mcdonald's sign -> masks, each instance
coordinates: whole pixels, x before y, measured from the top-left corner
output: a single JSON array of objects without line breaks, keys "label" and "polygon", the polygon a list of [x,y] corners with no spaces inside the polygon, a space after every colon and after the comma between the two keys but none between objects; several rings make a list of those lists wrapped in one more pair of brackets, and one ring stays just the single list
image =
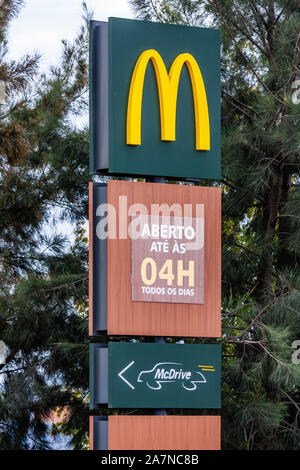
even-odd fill
[{"label": "mcdonald's sign", "polygon": [[192,83],[195,114],[196,150],[210,150],[209,115],[205,88],[199,67],[193,56],[187,53],[178,55],[174,61],[168,74],[164,63],[160,55],[157,51],[151,49],[142,53],[138,60],[133,73],[129,94],[127,113],[127,144],[137,145],[141,145],[141,116],[144,78],[149,59],[153,62],[158,88],[160,108],[161,139],[167,141],[175,141],[177,96],[180,76],[183,66],[186,62]]},{"label": "mcdonald's sign", "polygon": [[90,127],[91,131],[90,150],[90,160],[91,172],[115,175],[160,176],[181,179],[217,179],[221,178],[220,137],[220,38],[218,30],[113,18],[107,23],[92,21],[90,38]]}]

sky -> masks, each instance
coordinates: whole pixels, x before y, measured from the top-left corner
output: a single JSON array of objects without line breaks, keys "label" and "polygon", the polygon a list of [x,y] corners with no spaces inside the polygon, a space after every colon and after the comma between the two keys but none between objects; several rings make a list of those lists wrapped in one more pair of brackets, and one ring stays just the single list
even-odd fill
[{"label": "sky", "polygon": [[[18,17],[13,20],[10,25],[8,41],[10,58],[17,59],[23,55],[38,52],[42,54],[42,58],[40,64],[42,70],[46,71],[50,64],[55,65],[59,59],[60,55],[62,39],[72,40],[76,35],[81,24],[82,11],[82,0],[25,0],[24,5]],[[86,0],[88,9],[94,11],[94,20],[107,21],[108,17],[113,16],[123,18],[135,18],[127,0]]]}]

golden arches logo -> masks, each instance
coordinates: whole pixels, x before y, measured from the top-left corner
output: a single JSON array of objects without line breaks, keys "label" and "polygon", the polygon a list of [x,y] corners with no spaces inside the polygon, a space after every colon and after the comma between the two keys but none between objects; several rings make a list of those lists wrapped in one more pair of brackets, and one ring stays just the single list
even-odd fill
[{"label": "golden arches logo", "polygon": [[163,59],[158,52],[153,49],[150,49],[143,52],[136,63],[132,77],[129,94],[127,113],[127,145],[141,145],[141,118],[144,78],[149,60],[151,60],[154,67],[158,89],[160,109],[161,129],[161,140],[166,141],[174,141],[176,132],[176,119],[177,97],[179,81],[183,65],[186,64],[190,76],[193,94],[194,102],[196,137],[196,150],[210,150],[210,134],[209,115],[205,88],[201,72],[197,63],[193,56],[188,53],[184,53],[177,56],[173,62],[168,75]]}]

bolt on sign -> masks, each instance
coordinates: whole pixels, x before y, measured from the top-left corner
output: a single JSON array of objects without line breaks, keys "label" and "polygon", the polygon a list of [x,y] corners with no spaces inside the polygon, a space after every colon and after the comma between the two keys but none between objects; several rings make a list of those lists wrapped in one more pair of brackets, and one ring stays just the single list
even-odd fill
[{"label": "bolt on sign", "polygon": [[106,185],[90,185],[90,335],[107,330],[108,334],[192,337],[219,337],[221,333],[221,189],[217,188],[170,184],[148,183],[112,180]]},{"label": "bolt on sign", "polygon": [[91,172],[102,172],[110,174],[151,175],[181,178],[204,178],[217,179],[221,178],[220,155],[220,35],[218,30],[113,18],[109,18],[108,23],[92,21],[90,39],[90,105],[91,152],[90,156]]},{"label": "bolt on sign", "polygon": [[[221,408],[220,378],[221,362],[221,350],[219,344],[173,344],[133,343],[108,343],[108,406],[114,408]],[[104,352],[104,348],[93,345],[95,352],[92,367],[93,374],[94,404],[99,405],[101,401],[101,397],[105,395],[101,389],[103,383],[103,374],[101,379],[99,365],[103,368],[101,357]]]}]

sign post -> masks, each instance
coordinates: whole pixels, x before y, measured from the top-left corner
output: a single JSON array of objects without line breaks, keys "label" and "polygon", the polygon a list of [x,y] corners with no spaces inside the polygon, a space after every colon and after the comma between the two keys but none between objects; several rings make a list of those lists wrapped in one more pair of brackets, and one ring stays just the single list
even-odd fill
[{"label": "sign post", "polygon": [[[89,334],[93,338],[90,347],[90,407],[93,412],[104,405],[114,409],[131,408],[166,409],[221,409],[221,344],[201,344],[201,338],[219,338],[221,334],[221,188],[189,184],[204,179],[219,180],[221,175],[220,66],[220,35],[219,30],[110,18],[108,23],[92,21],[90,35],[90,166],[92,175],[111,177],[108,181],[90,183],[90,290]],[[164,416],[108,416],[108,421],[91,416],[91,449],[127,449],[220,449],[220,416]],[[156,182],[117,180],[118,176],[156,178]],[[125,335],[130,342],[107,342],[107,335]],[[179,344],[178,338],[196,338],[191,344]],[[141,343],[139,337],[149,337],[155,342]],[[130,436],[129,429],[140,429],[139,435]],[[186,184],[173,184],[177,180]],[[96,341],[101,334],[101,344]],[[164,337],[172,339],[164,342]]]}]

